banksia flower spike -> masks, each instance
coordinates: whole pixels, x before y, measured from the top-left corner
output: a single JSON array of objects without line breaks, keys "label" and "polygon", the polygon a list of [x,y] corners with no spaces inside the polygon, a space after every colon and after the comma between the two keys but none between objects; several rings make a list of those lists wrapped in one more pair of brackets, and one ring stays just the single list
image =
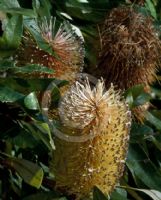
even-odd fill
[{"label": "banksia flower spike", "polygon": [[140,13],[134,8],[130,7],[123,7],[114,8],[107,17],[101,30],[101,40],[102,46],[100,52],[98,67],[102,74],[106,79],[106,85],[108,85],[112,82],[120,88],[126,89],[133,86],[137,84],[143,84],[148,87],[156,78],[156,74],[157,66],[159,59],[161,47],[159,37],[155,29],[154,30],[153,22],[151,18]]},{"label": "banksia flower spike", "polygon": [[161,45],[158,34],[153,25],[153,19],[149,16],[145,16],[137,11],[135,7],[129,7],[121,6],[112,10],[107,17],[104,23],[100,28],[101,48],[98,63],[97,71],[99,76],[103,76],[106,80],[106,86],[109,87],[111,82],[119,88],[123,89],[127,89],[135,85],[139,84],[143,84],[146,92],[149,92],[150,88],[150,84],[156,80],[156,73],[159,62],[160,57]]},{"label": "banksia flower spike", "polygon": [[96,186],[108,195],[109,195],[116,185],[122,175],[126,156],[129,137],[129,129],[131,122],[130,113],[125,102],[121,97],[120,92],[116,91],[112,84],[108,91],[105,91],[104,83],[101,79],[92,90],[87,79],[85,83],[76,82],[66,94],[60,104],[59,110],[60,116],[63,128],[60,130],[65,132],[69,137],[76,137],[76,140],[73,139],[72,141],[57,137],[55,139],[55,143],[56,149],[53,153],[53,157],[51,163],[51,172],[54,172],[57,187],[64,190],[69,194],[75,195],[77,200],[89,195],[95,185]]},{"label": "banksia flower spike", "polygon": [[34,38],[30,32],[25,32],[22,43],[16,54],[17,65],[22,66],[29,63],[42,65],[54,70],[54,74],[50,75],[38,74],[38,77],[54,77],[59,79],[63,79],[74,82],[78,73],[80,73],[82,69],[84,57],[84,51],[82,39],[77,35],[68,22],[63,23],[58,26],[56,19],[51,17],[50,21],[43,17],[41,24],[40,22],[38,25],[38,33],[49,46],[52,50],[52,54],[39,47],[38,46]]}]

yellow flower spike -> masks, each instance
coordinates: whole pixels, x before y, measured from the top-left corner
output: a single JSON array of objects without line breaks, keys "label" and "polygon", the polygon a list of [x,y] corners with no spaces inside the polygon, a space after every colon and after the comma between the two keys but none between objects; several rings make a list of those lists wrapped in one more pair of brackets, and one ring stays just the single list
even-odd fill
[{"label": "yellow flower spike", "polygon": [[[60,119],[61,119],[63,128],[60,130],[65,132],[69,136],[78,138],[74,141],[68,141],[55,137],[55,143],[56,149],[53,153],[53,157],[51,163],[51,172],[53,172],[56,180],[56,184],[58,188],[63,188],[67,193],[76,195],[76,199],[81,199],[89,195],[95,185],[96,186],[105,193],[109,195],[116,185],[122,175],[124,169],[124,165],[126,157],[129,137],[129,130],[131,122],[130,112],[125,102],[122,98],[120,92],[116,91],[112,84],[109,90],[105,91],[104,83],[101,79],[92,90],[87,79],[84,84],[76,82],[66,94],[62,100],[59,107]],[[78,140],[80,136],[81,140]],[[82,139],[83,136],[84,142]]]},{"label": "yellow flower spike", "polygon": [[84,62],[84,51],[83,42],[81,38],[76,34],[72,27],[68,22],[64,22],[57,27],[57,23],[56,18],[52,18],[48,20],[44,17],[38,25],[37,31],[41,36],[44,40],[44,42],[48,43],[53,51],[54,55],[51,54],[38,47],[36,42],[31,33],[25,32],[22,42],[19,49],[16,53],[15,57],[17,61],[17,66],[22,66],[28,64],[38,64],[43,65],[51,69],[55,69],[53,74],[42,74],[38,73],[36,77],[44,77],[55,78],[70,81],[68,82],[72,83],[76,80],[78,75],[82,70]]}]

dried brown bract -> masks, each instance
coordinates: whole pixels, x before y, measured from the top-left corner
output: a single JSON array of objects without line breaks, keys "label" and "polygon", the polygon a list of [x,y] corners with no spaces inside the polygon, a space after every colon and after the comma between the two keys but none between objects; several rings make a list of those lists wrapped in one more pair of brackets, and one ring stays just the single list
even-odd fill
[{"label": "dried brown bract", "polygon": [[121,6],[112,10],[107,17],[101,28],[101,47],[98,64],[98,73],[106,79],[106,86],[108,86],[112,83],[122,89],[126,89],[131,87],[137,84],[144,84],[145,87],[149,87],[149,86],[156,78],[156,74],[160,53],[161,47],[159,38],[157,33],[153,25],[153,21],[150,16],[145,16],[141,13],[139,13],[134,7]]},{"label": "dried brown bract", "polygon": [[[141,13],[134,7],[120,6],[122,7],[115,8],[109,13],[102,26],[100,26],[101,49],[98,61],[97,72],[99,76],[103,76],[106,81],[106,87],[110,86],[111,82],[119,88],[122,89],[127,89],[135,85],[139,84],[143,84],[145,91],[150,91],[150,86],[156,79],[156,74],[159,63],[161,48],[161,43],[157,32],[154,27],[152,18],[150,16],[146,16]],[[143,121],[144,117],[144,113],[148,107],[148,106],[139,107],[134,109],[134,115],[139,121]]]}]

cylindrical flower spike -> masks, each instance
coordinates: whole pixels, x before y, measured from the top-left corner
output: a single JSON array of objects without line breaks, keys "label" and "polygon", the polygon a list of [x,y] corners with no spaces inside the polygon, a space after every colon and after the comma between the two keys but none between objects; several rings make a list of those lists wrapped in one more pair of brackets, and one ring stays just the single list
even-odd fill
[{"label": "cylindrical flower spike", "polygon": [[[97,73],[102,76],[106,79],[106,85],[107,89],[110,86],[111,82],[119,88],[123,89],[127,89],[135,85],[139,84],[143,84],[146,92],[149,92],[150,86],[156,79],[156,75],[158,63],[160,58],[161,44],[158,34],[154,27],[152,18],[148,16],[145,16],[141,13],[134,7],[121,6],[113,9],[108,15],[102,26],[100,26],[101,49],[98,61]],[[147,110],[143,107],[139,107],[138,112],[140,109],[140,117],[143,121],[143,113]]]},{"label": "cylindrical flower spike", "polygon": [[[76,136],[78,140],[70,142],[56,137],[55,142],[56,149],[53,153],[53,157],[51,163],[51,172],[54,172],[57,187],[66,190],[68,194],[75,194],[77,200],[89,195],[95,185],[96,186],[105,193],[109,195],[116,185],[122,175],[127,151],[129,136],[129,130],[131,122],[130,112],[125,102],[121,97],[120,92],[116,91],[112,84],[109,90],[105,91],[104,83],[101,79],[92,90],[87,79],[84,85],[83,83],[76,82],[66,94],[62,100],[59,108],[60,118],[64,127],[60,130],[65,132],[68,136]],[[79,141],[79,136],[84,137],[84,141],[82,140]]]},{"label": "cylindrical flower spike", "polygon": [[46,75],[48,74],[38,74],[37,77],[52,77],[67,80],[71,82],[75,81],[77,76],[82,70],[84,58],[84,49],[82,39],[77,35],[68,22],[63,23],[58,26],[56,19],[51,17],[50,21],[43,17],[41,24],[40,22],[38,25],[38,33],[51,48],[54,54],[51,54],[43,49],[42,49],[37,45],[36,41],[30,32],[26,32],[24,36],[20,47],[16,53],[17,66],[22,66],[26,64],[38,64],[54,69],[54,74]]}]

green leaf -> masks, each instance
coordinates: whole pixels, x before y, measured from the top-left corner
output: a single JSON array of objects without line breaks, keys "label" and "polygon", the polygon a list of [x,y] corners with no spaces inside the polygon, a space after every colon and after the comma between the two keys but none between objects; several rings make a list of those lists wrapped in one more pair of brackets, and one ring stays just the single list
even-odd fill
[{"label": "green leaf", "polygon": [[133,86],[133,87],[128,89],[127,91],[126,89],[125,96],[130,92],[131,92],[135,100],[143,91],[144,93],[144,86],[142,85],[137,85]]},{"label": "green leaf", "polygon": [[145,93],[140,94],[135,100],[134,102],[134,106],[137,106],[142,105],[149,101],[151,98],[150,94],[143,92]]},{"label": "green leaf", "polygon": [[111,192],[113,193],[110,195],[110,200],[127,200],[127,194],[126,190],[120,188],[117,188],[113,191],[115,192]]},{"label": "green leaf", "polygon": [[[30,132],[34,138],[43,142],[50,152],[51,150],[52,152],[54,146],[54,142],[52,145],[51,140],[50,129],[47,130],[46,128],[45,133],[43,129],[39,128],[39,126],[40,122],[35,121],[31,123],[26,123],[25,121],[21,121],[22,125],[29,131],[30,131]],[[48,126],[47,124],[46,126]]]},{"label": "green leaf", "polygon": [[41,130],[41,132],[42,132],[46,134],[47,133],[48,134],[49,142],[51,146],[52,149],[55,150],[55,146],[53,138],[52,140],[52,135],[48,124],[46,123],[37,122],[35,125],[37,125],[35,126]]},{"label": "green leaf", "polygon": [[157,149],[159,149],[161,152],[161,135],[160,134],[156,135],[155,137],[153,136],[151,136],[147,139],[152,142],[153,142],[153,143]]},{"label": "green leaf", "polygon": [[29,148],[33,148],[38,144],[37,140],[34,140],[36,139],[32,137],[30,133],[23,131],[19,131],[19,134],[12,138],[10,137],[6,140],[17,146],[20,148],[24,149]]},{"label": "green leaf", "polygon": [[154,4],[153,3],[151,0],[146,0],[146,4],[145,4],[147,8],[150,12],[152,16],[156,19],[157,19],[157,15]]},{"label": "green leaf", "polygon": [[9,19],[8,20],[7,24],[5,28],[3,36],[0,39],[0,49],[1,51],[9,49],[14,49],[18,47],[20,43],[21,39],[22,31],[22,16],[18,15],[19,16],[13,16]]},{"label": "green leaf", "polygon": [[138,142],[142,140],[147,139],[153,135],[154,133],[153,129],[150,127],[146,125],[140,124],[138,124],[134,122],[133,124],[132,122],[132,125],[130,135],[130,142]]},{"label": "green leaf", "polygon": [[21,67],[15,67],[11,69],[15,72],[13,73],[33,73],[37,72],[46,73],[53,74],[54,72],[54,70],[44,66],[35,64],[31,64]]},{"label": "green leaf", "polygon": [[41,167],[40,167],[36,164],[24,159],[16,158],[9,158],[4,161],[9,165],[22,177],[25,182],[34,187],[39,188],[40,188],[43,178],[43,171]]},{"label": "green leaf", "polygon": [[159,119],[151,113],[147,111],[145,115],[146,120],[150,122],[152,124],[159,130],[161,130],[161,120]]},{"label": "green leaf", "polygon": [[14,8],[2,8],[1,6],[0,11],[6,12],[4,13],[9,13],[13,15],[17,14],[25,16],[34,17],[35,17],[35,13],[32,11],[34,10],[22,8],[16,8],[18,7]]},{"label": "green leaf", "polygon": [[156,190],[152,190],[142,189],[138,189],[136,190],[141,191],[145,193],[149,196],[154,200],[161,200],[161,192],[160,192]]},{"label": "green leaf", "polygon": [[3,8],[3,7],[8,8],[13,8],[20,7],[20,6],[17,0],[6,0],[8,1],[4,0],[0,0],[0,7]]},{"label": "green leaf", "polygon": [[15,91],[8,87],[0,85],[0,101],[3,102],[11,102],[9,103],[17,101],[25,97],[24,96],[24,95],[20,93]]},{"label": "green leaf", "polygon": [[0,63],[0,71],[5,72],[5,71],[9,71],[9,74],[15,74],[19,73],[18,74],[22,73],[22,74],[26,73],[24,74],[35,73],[40,73],[53,74],[54,72],[54,70],[49,68],[42,65],[34,64],[29,64],[25,66],[21,67],[19,67],[15,66],[14,62],[9,60],[1,60]]},{"label": "green leaf", "polygon": [[40,17],[47,16],[45,17],[50,18],[50,12],[51,8],[52,8],[50,3],[49,0],[39,0],[41,1],[37,0],[33,0],[32,3],[35,13],[39,15]]},{"label": "green leaf", "polygon": [[151,99],[151,95],[145,92],[144,89],[143,85],[137,85],[129,89],[125,92],[126,101],[129,103],[130,107],[133,107],[145,104],[147,102]]},{"label": "green leaf", "polygon": [[45,79],[39,78],[26,79],[16,78],[0,78],[0,84],[5,87],[8,87],[12,89],[24,94],[28,94],[34,91],[45,91],[46,89],[52,82],[59,87],[61,87],[67,84],[67,81],[59,80],[60,79],[48,78],[43,78]]},{"label": "green leaf", "polygon": [[58,3],[57,1],[56,6],[58,6],[70,16],[70,17],[75,18],[81,20],[85,23],[98,23],[99,21],[104,19],[105,11],[106,13],[110,5],[109,2],[110,2],[109,0],[105,0],[100,2],[101,1],[87,1],[85,2],[69,0],[64,0],[59,2]]},{"label": "green leaf", "polygon": [[57,197],[58,195],[53,192],[42,192],[40,193],[34,194],[27,197],[23,198],[23,200],[36,200],[34,199],[43,200],[68,200],[64,197]]},{"label": "green leaf", "polygon": [[36,92],[33,92],[31,93],[24,98],[24,103],[25,105],[28,109],[37,110],[39,109],[39,105],[36,94],[34,93]]},{"label": "green leaf", "polygon": [[141,189],[131,187],[127,186],[129,187],[123,186],[123,188],[132,190],[136,191],[140,191],[143,192],[149,196],[154,200],[160,200],[161,198],[161,192],[160,192],[156,190]]},{"label": "green leaf", "polygon": [[4,72],[14,67],[14,63],[12,61],[8,60],[3,59],[5,60],[0,60],[0,72]]},{"label": "green leaf", "polygon": [[[151,161],[149,158],[138,144],[130,144],[129,150],[128,153],[128,158],[126,162],[126,163],[134,178],[140,179],[144,184],[150,188],[155,189],[161,191],[161,175],[160,173],[155,166]],[[139,185],[138,186],[139,188]]]},{"label": "green leaf", "polygon": [[94,187],[93,192],[93,200],[108,200],[108,198],[96,187]]},{"label": "green leaf", "polygon": [[128,94],[126,96],[126,101],[131,109],[133,106],[134,99],[133,98],[132,92],[128,92]]}]

